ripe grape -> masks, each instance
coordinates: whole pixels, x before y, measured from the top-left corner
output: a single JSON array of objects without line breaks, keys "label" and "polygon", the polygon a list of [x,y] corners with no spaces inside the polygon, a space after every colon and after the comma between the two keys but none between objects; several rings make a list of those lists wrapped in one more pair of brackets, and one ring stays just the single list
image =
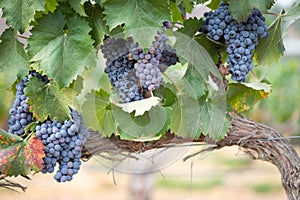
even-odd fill
[{"label": "ripe grape", "polygon": [[258,38],[263,38],[267,37],[268,33],[268,28],[265,23],[265,19],[259,10],[255,8],[252,10],[252,14],[244,21],[239,23],[234,20],[230,14],[228,10],[228,4],[221,3],[220,7],[214,11],[209,12],[204,14],[206,18],[202,26],[201,31],[207,34],[208,37],[214,40],[219,41],[224,39],[227,45],[226,51],[229,55],[227,61],[232,80],[240,82],[246,82],[246,76],[253,67],[252,60],[253,62],[253,52],[258,43]]},{"label": "ripe grape", "polygon": [[72,109],[72,116],[75,121],[67,120],[61,123],[56,120],[52,121],[48,120],[43,123],[35,127],[36,132],[36,136],[41,140],[44,146],[45,158],[43,158],[44,163],[42,171],[44,173],[50,173],[54,172],[54,169],[57,163],[59,166],[58,170],[54,176],[54,179],[60,182],[72,181],[74,174],[78,173],[81,163],[81,151],[85,142],[89,136],[89,132],[84,126],[80,114],[76,111]]},{"label": "ripe grape", "polygon": [[9,117],[8,124],[9,128],[8,132],[13,134],[20,135],[24,134],[25,133],[24,128],[33,121],[33,116],[31,112],[29,110],[28,99],[25,95],[26,84],[30,81],[30,78],[35,77],[40,78],[38,79],[42,80],[46,85],[49,81],[46,75],[43,76],[34,70],[31,70],[28,75],[23,78],[16,86],[16,94],[14,102],[12,107],[9,111]]}]

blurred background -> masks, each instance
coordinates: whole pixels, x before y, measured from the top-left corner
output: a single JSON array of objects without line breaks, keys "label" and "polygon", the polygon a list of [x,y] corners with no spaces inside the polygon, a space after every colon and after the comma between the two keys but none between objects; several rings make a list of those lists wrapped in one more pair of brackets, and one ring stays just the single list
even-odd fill
[{"label": "blurred background", "polygon": [[[173,162],[154,173],[136,175],[115,171],[114,173],[104,164],[95,158],[84,164],[79,172],[70,183],[57,184],[51,175],[35,174],[30,181],[23,178],[12,179],[20,182],[29,187],[25,193],[18,193],[3,189],[0,189],[1,200],[24,199],[33,200],[106,199],[114,200],[121,199],[135,200],[150,199],[154,200],[167,199],[177,200],[190,199],[215,200],[219,199],[266,200],[279,200],[286,199],[281,183],[280,175],[275,166],[265,162],[252,160],[236,147],[232,147],[199,155],[185,162],[180,159],[173,159]],[[259,79],[264,78],[270,81],[273,86],[273,91],[269,98],[258,103],[253,110],[243,114],[257,121],[269,125],[278,130],[286,136],[300,136],[300,49],[300,20],[291,26],[284,38],[286,50],[285,56],[278,62],[268,67],[258,67],[254,70]],[[0,127],[7,130],[8,111],[14,98],[12,92],[0,85]],[[278,0],[272,11],[278,13],[283,8],[288,9],[296,0]],[[196,152],[204,147],[192,147],[183,150],[186,155]],[[196,9],[190,16],[201,16],[205,8],[201,7]],[[299,153],[300,139],[290,139]],[[0,27],[5,27],[5,20],[0,18]],[[268,16],[267,20],[272,20],[273,16]]]}]

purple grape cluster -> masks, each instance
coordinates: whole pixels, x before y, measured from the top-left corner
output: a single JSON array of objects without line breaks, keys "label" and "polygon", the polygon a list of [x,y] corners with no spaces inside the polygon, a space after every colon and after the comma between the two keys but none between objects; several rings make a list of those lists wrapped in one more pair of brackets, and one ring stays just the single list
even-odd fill
[{"label": "purple grape cluster", "polygon": [[30,81],[30,78],[35,77],[40,78],[38,79],[42,80],[46,85],[49,81],[46,75],[43,76],[38,73],[34,70],[31,70],[28,75],[23,78],[16,86],[16,94],[14,102],[12,107],[9,111],[9,118],[8,122],[9,128],[8,132],[13,134],[20,135],[24,134],[25,132],[25,127],[33,121],[33,116],[31,112],[29,110],[28,99],[25,95],[26,84]]},{"label": "purple grape cluster", "polygon": [[154,90],[159,87],[163,80],[161,72],[163,72],[170,66],[175,64],[179,61],[174,48],[173,48],[167,43],[168,39],[164,32],[167,28],[172,28],[172,24],[169,22],[163,22],[163,31],[158,33],[150,48],[147,52],[144,52],[142,48],[130,38],[126,40],[122,39],[106,38],[100,47],[106,61],[105,73],[107,73],[114,90],[118,92],[122,102],[126,103],[143,99],[145,92]]},{"label": "purple grape cluster", "polygon": [[258,38],[264,38],[268,36],[268,27],[265,22],[265,18],[258,9],[254,8],[251,15],[244,21],[239,23],[234,20],[230,14],[228,10],[228,4],[221,3],[220,7],[214,11],[211,11],[204,14],[206,18],[201,28],[202,32],[206,33],[208,37],[216,41],[224,39],[227,45],[226,51],[229,55],[227,62],[229,66],[229,71],[231,75],[232,80],[240,82],[246,82],[246,76],[253,68],[253,52],[258,43]]},{"label": "purple grape cluster", "polygon": [[[54,121],[48,120],[43,123],[37,126],[36,127],[36,135],[42,142],[44,146],[44,150],[46,157],[42,159],[44,160],[44,165],[42,171],[44,173],[50,173],[54,172],[56,164],[60,164],[58,170],[53,178],[59,182],[64,182],[73,180],[73,175],[78,173],[81,163],[81,153],[83,146],[87,139],[89,135],[89,133],[85,127],[81,124],[75,121],[67,120],[61,123],[55,120]],[[80,116],[78,115],[80,114],[76,111],[72,111],[72,115]]]}]

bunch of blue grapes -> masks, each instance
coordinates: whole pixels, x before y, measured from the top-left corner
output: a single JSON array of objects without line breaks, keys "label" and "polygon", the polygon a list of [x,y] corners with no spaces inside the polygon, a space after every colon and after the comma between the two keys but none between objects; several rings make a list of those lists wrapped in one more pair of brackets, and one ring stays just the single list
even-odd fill
[{"label": "bunch of blue grapes", "polygon": [[28,99],[25,95],[26,84],[30,81],[30,78],[35,77],[40,78],[38,79],[42,80],[46,85],[49,81],[46,75],[43,76],[38,73],[34,70],[31,70],[28,75],[23,78],[16,86],[16,94],[14,102],[12,107],[9,111],[9,117],[10,115],[8,122],[9,128],[8,132],[17,135],[21,135],[25,133],[24,128],[33,121],[33,116],[31,112],[29,110]]},{"label": "bunch of blue grapes", "polygon": [[147,91],[152,91],[159,87],[163,80],[161,73],[165,71],[168,67],[177,63],[179,59],[178,58],[175,49],[170,46],[167,42],[168,38],[164,32],[167,29],[172,28],[172,23],[167,21],[163,23],[162,32],[158,31],[150,49],[146,52],[136,43],[134,41],[131,37],[126,40],[122,39],[109,38],[105,38],[103,43],[100,47],[106,61],[105,73],[107,73],[114,90],[118,92],[122,103],[126,103],[143,99]]},{"label": "bunch of blue grapes", "polygon": [[100,47],[103,54],[106,59],[106,66],[104,71],[108,74],[111,83],[114,88],[114,90],[118,92],[121,99],[123,103],[127,103],[133,101],[140,100],[143,98],[140,89],[139,85],[137,83],[136,78],[133,72],[134,66],[136,61],[128,56],[129,49],[134,45],[132,40],[130,38],[127,40],[122,39],[106,38],[103,45]]},{"label": "bunch of blue grapes", "polygon": [[268,27],[265,22],[265,18],[258,9],[254,8],[251,15],[244,21],[239,23],[234,20],[230,14],[228,10],[228,4],[221,3],[220,7],[214,11],[211,11],[204,14],[206,18],[202,26],[202,32],[206,33],[208,37],[216,41],[220,41],[224,39],[227,45],[226,51],[229,55],[227,62],[229,66],[229,72],[231,75],[232,80],[240,82],[246,82],[246,76],[253,68],[253,52],[258,43],[258,38],[263,38],[267,37],[268,33]]},{"label": "bunch of blue grapes", "polygon": [[84,144],[89,136],[89,132],[87,130],[83,125],[79,113],[76,111],[72,111],[72,115],[74,120],[75,121],[67,120],[61,123],[55,120],[54,121],[48,120],[41,124],[36,127],[36,135],[42,142],[44,146],[45,158],[43,158],[44,164],[42,171],[44,173],[53,173],[55,169],[56,164],[60,165],[59,166],[54,178],[58,182],[64,182],[73,180],[73,175],[77,174],[80,168],[81,162],[81,152]]}]

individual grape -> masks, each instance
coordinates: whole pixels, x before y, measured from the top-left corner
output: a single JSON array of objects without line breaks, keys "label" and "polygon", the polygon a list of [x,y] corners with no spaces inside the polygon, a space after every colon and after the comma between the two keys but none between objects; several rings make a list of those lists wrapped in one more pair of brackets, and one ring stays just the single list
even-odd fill
[{"label": "individual grape", "polygon": [[31,70],[28,75],[23,78],[16,86],[16,94],[14,102],[12,107],[9,111],[10,119],[9,117],[8,124],[9,128],[8,132],[13,134],[20,135],[24,134],[25,133],[24,128],[33,121],[33,116],[31,112],[29,112],[29,106],[27,102],[29,98],[25,96],[26,83],[27,84],[30,80],[30,78],[35,77],[40,78],[38,79],[42,80],[46,85],[49,81],[46,75],[43,76],[38,73],[34,70]]},{"label": "individual grape", "polygon": [[258,43],[258,38],[262,38],[267,37],[268,33],[268,28],[265,23],[265,19],[259,10],[255,8],[252,10],[252,14],[244,21],[239,23],[235,21],[231,16],[228,10],[228,4],[221,3],[220,7],[214,11],[211,11],[204,14],[206,18],[202,26],[201,31],[207,34],[207,36],[216,41],[224,39],[227,45],[226,51],[229,55],[227,59],[227,62],[229,66],[229,71],[233,80],[240,82],[246,82],[246,76],[250,70],[252,70],[253,66],[252,62],[253,58],[253,52],[255,48]]},{"label": "individual grape", "polygon": [[[72,180],[74,174],[78,173],[79,167],[81,163],[80,159],[81,157],[81,151],[86,141],[89,136],[89,132],[82,123],[82,119],[80,115],[77,111],[73,110],[71,114],[74,121],[67,120],[62,123],[56,121],[52,121],[48,120],[43,123],[35,127],[36,132],[36,136],[41,140],[44,145],[44,151],[46,156],[47,157],[43,158],[44,163],[42,173],[50,173],[54,172],[54,169],[57,163],[59,166],[58,170],[53,178],[59,182],[64,182]],[[49,134],[49,130],[51,130]]]}]

